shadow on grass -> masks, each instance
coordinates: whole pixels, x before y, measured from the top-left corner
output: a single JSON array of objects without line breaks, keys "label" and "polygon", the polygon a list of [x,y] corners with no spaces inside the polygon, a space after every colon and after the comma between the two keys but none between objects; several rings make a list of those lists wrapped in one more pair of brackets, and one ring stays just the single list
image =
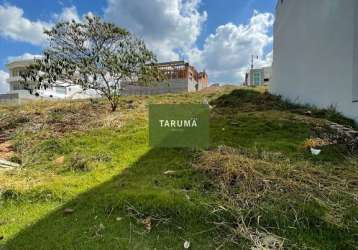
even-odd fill
[{"label": "shadow on grass", "polygon": [[[195,155],[193,151],[181,149],[158,149],[151,150],[122,172],[108,181],[85,192],[21,231],[6,243],[5,249],[144,249],[181,249],[185,240],[189,240],[194,249],[214,249],[222,242],[227,232],[219,230],[210,222],[215,220],[208,205],[216,198],[211,193],[212,184],[206,176],[193,170],[190,163]],[[274,112],[270,113],[256,111],[268,111],[267,103],[260,98],[264,95],[254,91],[241,92],[236,90],[232,93],[216,100],[215,116],[211,120],[212,124],[211,131],[213,146],[224,144],[237,147],[258,147],[269,151],[273,150],[287,154],[297,154],[299,145],[310,135],[310,128],[307,124],[290,121],[290,113],[283,120],[279,108],[273,102]],[[327,240],[327,235],[340,235],[341,229],[333,227],[329,234],[325,234],[324,230],[315,232],[315,235],[310,235],[316,243]],[[266,206],[267,218],[273,218],[266,223],[273,226],[277,223],[274,211]],[[230,111],[220,115],[231,105],[244,112]],[[64,215],[64,208],[71,208],[75,212]],[[287,225],[294,219],[293,215],[287,218]],[[168,170],[176,171],[173,175],[163,173]],[[277,210],[277,217],[282,215],[282,208]],[[301,234],[310,233],[310,230],[302,229]],[[249,249],[245,242],[241,242],[244,249]],[[340,240],[347,235],[343,234],[336,238]],[[148,216],[150,223],[151,230],[148,230]],[[225,249],[232,247],[228,244]],[[317,221],[321,220],[317,214]],[[252,100],[256,105],[251,105]]]},{"label": "shadow on grass", "polygon": [[[193,171],[187,161],[193,156],[188,150],[170,149],[153,149],[141,158],[132,166],[124,170],[121,174],[102,184],[80,195],[32,225],[24,229],[7,242],[5,249],[156,249],[181,249],[185,240],[189,240],[193,246],[197,246],[200,249],[214,249],[217,244],[215,240],[219,235],[207,230],[214,226],[210,222],[210,214],[207,206],[203,205],[208,202],[201,192],[204,188],[203,176]],[[151,216],[151,231],[146,230],[142,220]],[[64,208],[71,208],[75,212],[65,215]],[[177,171],[172,175],[162,174],[167,170]]]}]

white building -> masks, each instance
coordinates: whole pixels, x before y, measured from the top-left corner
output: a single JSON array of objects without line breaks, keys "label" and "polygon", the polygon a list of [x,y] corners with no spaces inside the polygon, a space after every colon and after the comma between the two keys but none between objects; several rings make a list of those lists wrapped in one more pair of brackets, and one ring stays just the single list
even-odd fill
[{"label": "white building", "polygon": [[33,59],[25,59],[17,60],[10,62],[6,65],[9,71],[9,77],[7,81],[9,85],[9,93],[18,93],[20,98],[25,99],[33,99],[39,97],[61,99],[78,99],[89,98],[98,96],[95,90],[88,90],[84,91],[81,86],[73,84],[65,83],[58,81],[55,84],[48,88],[36,88],[37,83],[31,83],[26,87],[20,82],[22,81],[21,74],[25,71],[27,67],[34,63],[35,58]]},{"label": "white building", "polygon": [[274,28],[273,69],[273,78],[270,87],[270,91],[275,94],[279,94],[295,102],[311,104],[320,107],[334,106],[339,112],[358,121],[358,0],[278,0]]},{"label": "white building", "polygon": [[[16,60],[9,62],[6,66],[8,69],[9,73],[9,77],[7,81],[9,85],[9,92],[12,93],[19,93],[20,96],[25,97],[23,96],[28,96],[30,95],[29,90],[25,89],[25,88],[21,82],[22,78],[21,77],[21,73],[25,72],[26,67],[30,66],[34,61],[35,57],[34,59],[30,59]],[[29,88],[31,89],[35,88],[35,84],[30,84]]]},{"label": "white building", "polygon": [[272,67],[270,66],[266,67],[258,68],[253,68],[249,70],[246,74],[245,79],[245,84],[243,85],[250,86],[258,86],[267,85],[269,84],[272,77]]}]

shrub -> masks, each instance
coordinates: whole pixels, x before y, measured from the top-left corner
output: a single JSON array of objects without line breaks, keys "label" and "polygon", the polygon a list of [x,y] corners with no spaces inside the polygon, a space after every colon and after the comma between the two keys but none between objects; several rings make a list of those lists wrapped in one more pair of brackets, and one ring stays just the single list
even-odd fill
[{"label": "shrub", "polygon": [[90,170],[89,162],[90,164],[90,162],[88,158],[78,154],[75,154],[70,158],[68,163],[67,165],[69,170],[74,171],[84,172]]}]

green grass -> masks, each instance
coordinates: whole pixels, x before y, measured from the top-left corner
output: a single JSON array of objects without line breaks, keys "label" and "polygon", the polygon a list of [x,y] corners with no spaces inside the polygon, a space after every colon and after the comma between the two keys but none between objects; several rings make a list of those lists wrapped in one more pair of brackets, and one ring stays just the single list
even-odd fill
[{"label": "green grass", "polygon": [[[106,103],[101,102],[94,104],[83,102],[36,103],[18,107],[0,107],[2,115],[0,132],[9,132],[14,139],[15,155],[25,165],[24,170],[0,173],[1,198],[0,203],[0,248],[9,249],[182,249],[185,240],[191,241],[192,249],[249,249],[253,243],[235,230],[240,226],[237,219],[243,215],[246,226],[261,231],[262,227],[268,231],[286,239],[284,244],[286,248],[341,249],[353,249],[357,244],[357,214],[353,197],[358,194],[355,182],[358,164],[354,155],[347,157],[348,152],[343,144],[324,147],[322,155],[314,158],[302,146],[305,140],[311,136],[315,136],[317,127],[323,127],[327,115],[307,117],[297,107],[265,93],[244,89],[225,88],[215,92],[188,94],[176,94],[146,97],[124,97],[119,112],[113,114],[107,111]],[[149,103],[199,103],[204,99],[209,99],[213,107],[210,120],[211,151],[215,152],[223,145],[235,148],[255,169],[257,181],[251,183],[257,193],[246,193],[242,186],[246,179],[235,178],[226,191],[219,184],[227,180],[192,167],[204,152],[188,149],[148,148],[146,111]],[[250,209],[238,205],[243,199],[250,203],[252,194],[262,197],[253,203]],[[266,178],[275,184],[273,189],[261,190],[261,178]],[[342,120],[346,125],[350,121],[336,113],[334,121]],[[135,109],[127,108],[128,100],[133,100]],[[149,218],[152,223],[149,231],[144,220]],[[65,207],[75,211],[70,214],[64,214]],[[223,159],[230,165],[232,154]],[[168,170],[173,170],[175,174],[163,174]],[[262,177],[261,172],[268,176]]]}]

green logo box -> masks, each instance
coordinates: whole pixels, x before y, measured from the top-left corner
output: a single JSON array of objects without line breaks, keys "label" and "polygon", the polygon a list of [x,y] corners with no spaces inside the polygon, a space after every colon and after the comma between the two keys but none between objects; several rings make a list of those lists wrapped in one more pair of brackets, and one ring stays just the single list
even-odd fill
[{"label": "green logo box", "polygon": [[204,104],[151,104],[149,107],[149,145],[152,147],[167,147],[171,148],[176,147],[203,148],[207,148],[209,145],[209,106]]}]

